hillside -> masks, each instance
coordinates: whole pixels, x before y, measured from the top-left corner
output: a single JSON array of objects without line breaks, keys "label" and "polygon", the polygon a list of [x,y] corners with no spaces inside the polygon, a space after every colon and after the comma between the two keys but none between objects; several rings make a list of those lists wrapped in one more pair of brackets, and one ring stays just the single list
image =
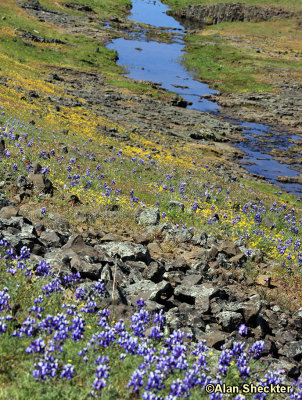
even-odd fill
[{"label": "hillside", "polygon": [[[229,398],[240,400],[254,398],[250,387],[282,384],[288,396],[270,391],[266,399],[301,398],[299,380],[302,356],[301,237],[302,212],[300,198],[266,182],[261,176],[249,174],[237,161],[244,154],[232,144],[245,140],[242,129],[221,115],[209,114],[186,108],[187,101],[154,83],[126,78],[124,69],[116,64],[117,52],[106,48],[106,43],[119,36],[128,37],[145,28],[151,39],[169,42],[176,38],[162,30],[127,20],[131,2],[113,0],[99,1],[7,0],[0,8],[0,275],[0,399],[8,399],[146,399],[218,399],[227,397],[218,391],[211,394],[211,384],[239,388]],[[187,37],[196,46],[200,31]],[[296,159],[300,144],[297,140],[291,157]],[[287,129],[299,134],[299,125]]]}]

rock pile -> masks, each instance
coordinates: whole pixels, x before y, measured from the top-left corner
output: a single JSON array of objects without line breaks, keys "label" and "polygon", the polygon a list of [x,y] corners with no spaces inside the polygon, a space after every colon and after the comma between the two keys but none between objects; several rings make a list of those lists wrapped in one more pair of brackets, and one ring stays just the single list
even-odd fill
[{"label": "rock pile", "polygon": [[[132,238],[126,240],[116,235],[88,231],[81,235],[73,235],[68,231],[46,229],[41,222],[34,224],[26,218],[20,215],[16,205],[7,199],[4,195],[0,195],[0,238],[5,238],[18,253],[23,246],[30,248],[32,261],[37,262],[44,259],[50,263],[55,273],[61,276],[71,272],[80,274],[81,280],[73,284],[84,288],[93,296],[93,281],[102,279],[106,287],[104,298],[104,305],[111,307],[114,301],[116,318],[130,315],[137,300],[143,297],[150,312],[162,309],[166,312],[167,326],[170,330],[180,328],[191,334],[196,342],[206,338],[208,345],[217,349],[236,340],[242,340],[238,333],[238,327],[244,323],[250,331],[245,339],[249,344],[260,339],[266,342],[266,360],[275,368],[283,368],[289,376],[295,378],[300,374],[302,365],[302,309],[294,313],[285,312],[261,299],[254,289],[253,282],[239,278],[234,267],[243,265],[246,259],[245,250],[239,243],[207,237],[206,233],[191,234],[189,238],[170,224],[159,224],[156,209],[150,210],[150,216],[140,213],[140,217],[154,224],[145,227],[146,231],[163,232],[162,238],[174,236],[180,245],[189,245],[195,249],[195,256],[189,263],[184,257],[166,259],[164,252],[155,257],[154,247],[161,245],[152,240],[142,240],[143,244],[134,242]],[[256,252],[252,256],[256,263],[261,261],[261,254]]]}]

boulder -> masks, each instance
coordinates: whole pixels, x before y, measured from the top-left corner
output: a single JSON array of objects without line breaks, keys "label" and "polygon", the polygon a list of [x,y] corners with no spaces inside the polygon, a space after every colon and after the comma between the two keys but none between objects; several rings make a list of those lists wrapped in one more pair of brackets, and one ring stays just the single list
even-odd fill
[{"label": "boulder", "polygon": [[204,340],[206,341],[206,345],[211,348],[216,348],[214,349],[220,350],[222,345],[224,345],[226,338],[226,334],[220,331],[216,330],[215,331],[209,332],[205,334],[200,337],[200,340]]},{"label": "boulder", "polygon": [[151,242],[153,243],[149,243],[148,246],[147,245],[149,251],[152,258],[159,259],[164,256],[163,250],[161,249],[160,245],[156,242]]},{"label": "boulder", "polygon": [[142,298],[146,301],[146,300],[155,301],[161,300],[161,296],[166,295],[164,296],[168,297],[172,294],[173,290],[169,282],[163,281],[159,283],[154,283],[147,280],[143,280],[136,283],[128,286],[125,291],[132,304],[135,305],[136,301]]},{"label": "boulder", "polygon": [[52,182],[42,174],[38,173],[30,173],[27,178],[28,182],[33,184],[34,189],[35,189],[41,193],[48,194],[52,196],[54,188]]},{"label": "boulder", "polygon": [[233,330],[238,329],[239,325],[243,322],[242,320],[242,316],[240,313],[229,311],[223,311],[216,315],[217,320],[225,331],[230,332],[235,331]]},{"label": "boulder", "polygon": [[52,230],[49,230],[41,232],[40,236],[40,240],[48,247],[54,247],[58,248],[62,246],[64,242],[63,243],[62,236],[57,232]]},{"label": "boulder", "polygon": [[70,267],[73,273],[74,272],[79,272],[82,278],[87,278],[92,280],[96,280],[99,279],[102,267],[102,265],[100,264],[91,264],[87,262],[82,259],[77,255],[73,257],[72,257],[70,261]]},{"label": "boulder", "polygon": [[71,251],[79,256],[88,258],[91,262],[94,262],[109,261],[107,256],[104,251],[99,251],[94,247],[88,246],[84,241],[82,236],[80,235],[74,235],[76,236],[71,236],[71,237],[67,243],[62,247],[62,254],[66,253],[66,251]]},{"label": "boulder", "polygon": [[179,301],[183,301],[189,304],[195,305],[196,309],[201,313],[208,313],[210,306],[210,300],[214,297],[219,293],[219,289],[208,283],[205,283],[200,285],[196,285],[192,287],[189,285],[181,285],[175,288],[175,296]]},{"label": "boulder", "polygon": [[165,272],[164,266],[159,263],[155,261],[152,261],[149,265],[149,266],[144,269],[143,274],[144,279],[150,280],[151,281],[155,283],[159,283],[162,279],[163,275]]},{"label": "boulder", "polygon": [[206,232],[201,232],[197,234],[192,238],[192,243],[195,245],[203,246],[206,245],[208,236]]},{"label": "boulder", "polygon": [[183,212],[184,210],[184,204],[180,202],[176,201],[172,201],[172,199],[169,203],[168,207],[170,208],[179,210]]},{"label": "boulder", "polygon": [[15,207],[11,205],[7,205],[9,206],[2,207],[0,211],[0,218],[11,219],[9,218],[14,217],[18,216],[18,209]]},{"label": "boulder", "polygon": [[148,263],[150,262],[150,255],[149,251],[147,247],[142,245],[129,242],[110,242],[95,246],[96,249],[100,251],[105,252],[111,257],[118,257],[122,259],[120,260],[126,261],[130,260],[131,261],[142,261]]},{"label": "boulder", "polygon": [[138,224],[143,225],[158,225],[160,220],[160,216],[159,209],[155,207],[155,208],[150,209],[146,209],[144,210],[138,215],[137,220]]},{"label": "boulder", "polygon": [[302,340],[300,340],[298,341],[290,342],[285,346],[284,351],[285,356],[289,359],[293,359],[299,361],[301,361],[302,357]]},{"label": "boulder", "polygon": [[193,235],[193,234],[192,230],[188,229],[182,229],[177,232],[175,236],[175,241],[179,243],[183,243],[188,242],[192,239]]}]

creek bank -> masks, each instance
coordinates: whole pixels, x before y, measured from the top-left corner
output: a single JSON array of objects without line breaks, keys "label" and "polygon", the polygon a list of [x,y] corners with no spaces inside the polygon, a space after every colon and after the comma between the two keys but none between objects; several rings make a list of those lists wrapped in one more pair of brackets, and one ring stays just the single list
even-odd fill
[{"label": "creek bank", "polygon": [[241,3],[220,3],[207,6],[195,5],[191,5],[187,7],[170,12],[169,13],[182,23],[184,19],[185,24],[189,20],[194,22],[198,22],[202,25],[212,25],[224,22],[233,22],[237,21],[246,22],[258,22],[270,20],[274,18],[279,19],[289,18],[295,15],[294,13],[277,7],[273,7],[269,8],[243,4]]},{"label": "creek bank", "polygon": [[[165,310],[168,330],[181,329],[192,335],[194,341],[207,340],[207,345],[217,350],[223,345],[229,346],[234,341],[243,340],[250,344],[257,340],[264,340],[266,347],[263,361],[267,362],[272,369],[284,368],[289,378],[297,378],[301,372],[302,364],[301,336],[302,332],[302,309],[292,313],[283,310],[279,307],[261,299],[251,278],[246,276],[243,269],[247,260],[247,249],[240,243],[208,236],[205,232],[184,231],[169,223],[160,223],[159,213],[158,209],[144,209],[137,213],[137,222],[142,224],[142,233],[139,238],[128,236],[124,237],[91,229],[79,234],[72,232],[61,216],[51,216],[55,229],[47,229],[37,217],[40,210],[31,210],[32,215],[36,215],[36,223],[22,215],[22,208],[0,194],[0,238],[6,239],[18,254],[23,245],[30,249],[32,262],[37,263],[43,259],[49,262],[55,274],[63,275],[78,272],[81,280],[72,284],[86,289],[88,296],[93,296],[94,280],[103,279],[106,288],[102,304],[110,309],[114,306],[116,317],[130,318],[137,300],[142,298],[146,301],[148,310],[152,312]],[[177,242],[179,251],[172,254],[164,252],[163,245],[165,240],[171,241],[172,237]],[[276,290],[275,283],[261,275],[257,281],[258,285],[269,290]],[[266,265],[262,262],[263,253],[256,249],[250,256],[250,260],[264,269]],[[238,326],[243,323],[248,327],[248,335],[243,338],[238,334]]]},{"label": "creek bank", "polygon": [[[207,142],[225,142],[234,139],[241,140],[240,134],[242,128],[232,124],[219,117],[185,108],[186,104],[178,95],[164,101],[154,99],[148,96],[134,95],[120,92],[106,83],[104,78],[100,73],[94,72],[89,73],[62,68],[48,67],[51,72],[45,79],[61,88],[68,100],[51,96],[47,100],[55,105],[60,105],[72,106],[71,96],[78,102],[86,101],[98,115],[102,115],[115,122],[132,130],[140,131],[144,134],[160,132],[164,135]],[[53,72],[61,79],[53,79]],[[115,136],[116,132],[107,132],[106,134]]]},{"label": "creek bank", "polygon": [[295,82],[283,83],[280,79],[278,84],[278,76],[276,76],[276,87],[279,93],[221,93],[210,96],[210,100],[217,101],[222,108],[219,113],[223,116],[257,123],[266,124],[279,130],[283,130],[291,134],[298,134],[302,135],[302,116],[300,111],[302,108],[302,86]]},{"label": "creek bank", "polygon": [[[179,96],[171,97],[163,101],[146,96],[129,94],[129,92],[115,88],[107,84],[105,79],[100,73],[79,71],[49,66],[50,74],[46,73],[45,80],[59,86],[65,95],[60,97],[50,96],[44,100],[46,105],[53,104],[59,113],[61,105],[71,107],[85,106],[92,109],[96,114],[102,115],[124,127],[130,132],[139,132],[144,135],[161,132],[164,136],[188,140],[194,140],[200,143],[214,147],[214,151],[218,144],[226,142],[230,143],[248,141],[244,136],[242,127],[226,120],[226,117],[236,118],[237,122],[239,118],[259,122],[266,122],[275,125],[275,115],[279,115],[278,128],[283,127],[287,130],[291,129],[297,131],[301,125],[301,117],[297,111],[301,97],[296,89],[292,86],[287,95],[283,92],[276,98],[270,94],[243,95],[231,94],[219,94],[212,96],[202,96],[206,99],[216,100],[224,107],[218,116],[184,108],[189,104]],[[110,21],[110,30],[105,27],[105,23],[90,11],[82,16],[76,16],[57,11],[49,10],[43,6],[36,0],[31,0],[26,3],[18,3],[31,15],[59,26],[68,32],[75,34],[82,34],[95,39],[103,44],[114,35],[121,36],[127,39],[140,36],[145,29],[149,32],[149,28],[139,23],[135,27],[133,22],[118,18]],[[128,135],[121,135],[114,129],[106,130],[100,125],[100,131],[110,136],[129,141]],[[150,27],[150,33],[152,37],[161,38],[162,28]],[[243,151],[234,149],[233,154],[228,157],[234,160],[242,157]],[[164,92],[160,85],[146,81],[135,81],[149,84],[157,90]],[[268,100],[272,98],[275,105],[276,113],[271,112],[273,108]],[[176,39],[175,32],[168,32],[172,41]],[[264,108],[264,112],[258,112],[260,101]],[[289,96],[294,97],[298,102],[287,101]],[[243,176],[241,170],[238,176]],[[164,41],[169,41],[165,36]],[[297,93],[293,95],[295,89]]]}]

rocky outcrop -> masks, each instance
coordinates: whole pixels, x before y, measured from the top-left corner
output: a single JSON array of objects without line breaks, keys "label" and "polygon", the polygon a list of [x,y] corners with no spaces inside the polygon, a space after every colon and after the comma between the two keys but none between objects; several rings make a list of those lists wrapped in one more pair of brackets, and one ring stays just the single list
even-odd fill
[{"label": "rocky outcrop", "polygon": [[198,22],[202,24],[211,25],[217,24],[223,22],[246,21],[260,22],[269,20],[273,18],[288,18],[292,16],[292,13],[281,8],[268,8],[256,6],[251,6],[240,3],[220,3],[210,6],[192,5],[176,11],[173,14],[174,17],[182,19],[187,19]]},{"label": "rocky outcrop", "polygon": [[[189,261],[182,257],[175,256],[169,259],[163,253],[158,256],[156,252],[149,252],[149,247],[157,243],[142,244],[114,235],[89,232],[82,235],[73,235],[69,232],[46,229],[41,222],[34,224],[26,218],[20,215],[20,211],[2,195],[0,195],[0,240],[5,239],[18,255],[23,246],[30,248],[32,264],[43,259],[50,263],[54,273],[62,278],[76,272],[80,279],[73,282],[74,288],[85,288],[88,296],[94,296],[93,281],[103,279],[105,290],[101,301],[110,308],[114,305],[117,317],[127,318],[140,298],[144,299],[150,312],[164,310],[169,331],[180,328],[191,334],[194,341],[206,340],[208,346],[219,350],[222,345],[228,346],[235,341],[245,340],[248,344],[260,339],[266,342],[265,360],[274,366],[284,369],[289,377],[296,378],[302,370],[302,309],[294,313],[285,312],[261,298],[255,289],[255,284],[236,272],[246,261],[245,248],[238,243],[207,236],[204,232],[195,235],[187,241],[187,237],[182,241],[195,250],[195,256]],[[149,225],[167,239],[182,232],[170,224]],[[242,339],[237,330],[242,323],[248,327],[248,334]]]}]

